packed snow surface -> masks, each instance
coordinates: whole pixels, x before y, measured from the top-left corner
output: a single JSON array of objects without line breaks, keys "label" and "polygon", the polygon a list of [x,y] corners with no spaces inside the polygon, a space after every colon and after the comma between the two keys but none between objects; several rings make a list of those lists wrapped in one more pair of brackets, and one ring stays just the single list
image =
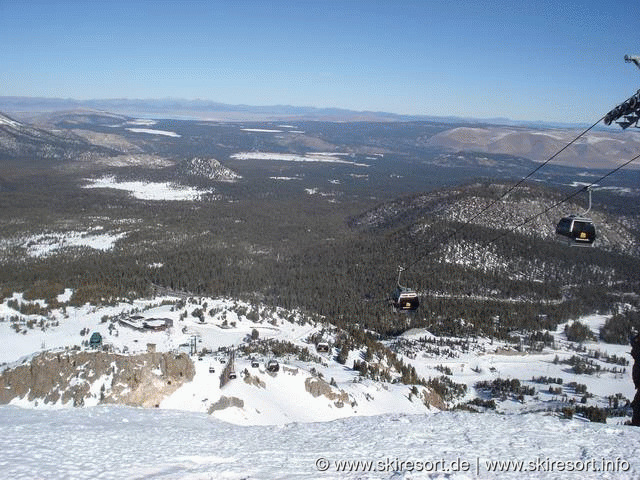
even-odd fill
[{"label": "packed snow surface", "polygon": [[547,416],[479,414],[451,412],[422,415],[388,415],[350,418],[321,423],[297,423],[280,426],[235,426],[199,413],[119,407],[97,407],[80,409],[38,410],[0,406],[0,461],[4,478],[31,480],[35,478],[58,479],[342,479],[448,479],[453,480],[507,478],[564,479],[635,479],[640,472],[640,428],[593,424]]},{"label": "packed snow surface", "polygon": [[109,176],[88,181],[91,182],[84,188],[110,188],[128,191],[135,198],[145,200],[153,200],[157,201],[164,200],[188,201],[199,200],[203,194],[211,193],[211,190],[202,190],[192,187],[165,182],[120,181],[111,176]]},{"label": "packed snow surface", "polygon": [[[589,406],[606,406],[609,396],[619,393],[629,400],[634,394],[629,365],[625,371],[602,360],[611,355],[628,358],[629,347],[587,340],[581,353],[566,339],[563,323],[552,333],[554,345],[539,352],[518,352],[501,342],[483,338],[469,340],[463,347],[428,344],[435,337],[425,329],[414,329],[386,342],[424,378],[439,376],[444,368],[450,368],[449,379],[468,385],[468,392],[456,404],[481,395],[473,386],[480,380],[517,379],[536,388],[536,396],[526,395],[523,401],[496,398],[496,411],[473,413],[430,409],[402,383],[378,381],[361,377],[350,366],[365,353],[354,349],[343,366],[335,360],[336,349],[321,355],[308,340],[327,326],[305,318],[300,312],[265,308],[224,298],[193,298],[178,304],[178,297],[156,297],[101,306],[86,305],[52,309],[46,316],[20,313],[18,304],[44,304],[44,300],[27,300],[17,291],[0,303],[0,360],[7,369],[25,362],[42,350],[57,351],[86,342],[92,332],[99,332],[114,352],[142,353],[153,343],[157,352],[189,352],[189,339],[197,339],[198,355],[192,355],[196,376],[159,402],[158,408],[148,410],[98,405],[102,385],[111,386],[107,375],[92,383],[83,408],[73,408],[70,403],[45,403],[42,399],[14,398],[11,405],[0,407],[0,478],[207,479],[356,479],[490,479],[494,478],[589,479],[639,479],[640,429],[624,425],[629,416],[610,416],[605,423],[590,423],[577,414],[570,421],[561,417],[554,408],[568,405],[545,385],[531,381],[532,376],[563,377],[564,396],[581,401],[568,382],[582,382],[593,396],[587,399]],[[260,339],[286,341],[319,357],[316,361],[290,355],[278,357],[281,368],[276,375],[264,370],[269,354],[242,354],[240,348],[255,332]],[[563,360],[573,355],[599,350],[600,373],[578,376]],[[235,369],[239,377],[221,386],[220,373],[229,359],[226,347],[236,347]],[[348,396],[339,401],[325,393],[314,395],[306,385],[324,378],[328,393]],[[579,319],[594,332],[608,319],[608,315],[589,315]],[[134,329],[142,320],[155,325],[168,318],[174,326],[163,331]],[[73,292],[69,288],[58,295],[58,301],[69,301]],[[223,397],[238,403],[224,406]],[[193,314],[201,307],[202,320]]]}]

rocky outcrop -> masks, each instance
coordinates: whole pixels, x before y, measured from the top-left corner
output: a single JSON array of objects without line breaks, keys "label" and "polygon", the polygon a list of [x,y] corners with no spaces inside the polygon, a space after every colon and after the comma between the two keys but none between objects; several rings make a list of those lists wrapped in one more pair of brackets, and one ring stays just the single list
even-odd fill
[{"label": "rocky outcrop", "polygon": [[336,406],[341,407],[350,399],[347,393],[341,390],[336,391],[332,386],[320,378],[314,377],[310,377],[305,380],[305,389],[314,397],[324,396],[330,400],[333,401]]},{"label": "rocky outcrop", "polygon": [[72,401],[74,406],[81,406],[87,404],[122,404],[131,406],[154,407],[185,383],[192,380],[195,374],[195,368],[190,358],[184,354],[176,355],[169,353],[151,353],[127,356],[103,352],[75,351],[77,352],[44,352],[36,356],[28,363],[4,370],[0,375],[0,404],[6,404],[17,398],[43,402],[47,404],[55,403],[68,404]]},{"label": "rocky outcrop", "polygon": [[266,387],[266,383],[257,376],[254,376],[250,374],[245,374],[244,379],[245,383],[261,388],[265,389]]},{"label": "rocky outcrop", "polygon": [[428,407],[432,407],[436,408],[440,410],[446,410],[447,407],[441,396],[434,391],[430,389],[424,389],[422,393],[422,399],[424,404]]},{"label": "rocky outcrop", "polygon": [[232,170],[222,165],[218,160],[211,158],[199,158],[194,158],[182,161],[177,167],[177,171],[180,176],[189,176],[200,177],[220,181],[233,181],[242,177]]},{"label": "rocky outcrop", "polygon": [[243,408],[244,406],[244,401],[237,397],[231,397],[221,396],[219,400],[215,403],[210,405],[208,412],[210,414],[214,412],[214,411],[223,410],[230,407],[234,407]]}]

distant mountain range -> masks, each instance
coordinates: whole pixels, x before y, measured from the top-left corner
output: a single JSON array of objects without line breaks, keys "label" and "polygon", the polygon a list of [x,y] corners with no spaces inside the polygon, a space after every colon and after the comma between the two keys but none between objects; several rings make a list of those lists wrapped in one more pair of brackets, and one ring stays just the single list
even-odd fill
[{"label": "distant mountain range", "polygon": [[[0,97],[0,111],[11,111],[10,116],[0,114],[0,153],[8,157],[29,157],[43,159],[83,158],[81,153],[88,154],[95,161],[97,155],[111,157],[124,153],[137,155],[145,150],[137,138],[125,138],[131,128],[156,123],[149,118],[181,118],[194,125],[202,121],[215,118],[222,122],[242,121],[258,123],[270,128],[282,121],[357,122],[367,130],[366,122],[386,122],[387,127],[396,126],[414,147],[444,153],[433,161],[461,164],[463,154],[499,155],[542,162],[574,141],[553,163],[557,165],[581,168],[611,169],[640,153],[640,134],[634,129],[597,131],[593,130],[576,140],[582,129],[515,125],[495,125],[479,122],[455,123],[453,119],[423,120],[424,125],[435,127],[433,133],[412,138],[409,123],[406,130],[401,122],[419,122],[401,116],[384,113],[282,106],[268,107],[233,106],[201,101],[161,100],[106,100],[86,101],[8,97]],[[389,152],[400,148],[398,133],[386,139],[385,147]],[[317,142],[323,138],[308,132],[303,135],[308,141]],[[290,141],[300,141],[301,133],[290,133]],[[640,165],[636,163],[629,166],[628,170],[637,170]],[[382,144],[379,137],[373,144],[379,149]],[[87,108],[93,102],[102,109]],[[70,110],[60,110],[64,107],[75,107]],[[100,132],[87,133],[96,128]]]},{"label": "distant mountain range", "polygon": [[5,96],[0,96],[0,111],[30,116],[30,114],[63,110],[84,109],[102,110],[121,114],[159,118],[217,120],[222,121],[264,121],[297,120],[338,121],[374,121],[383,122],[406,121],[432,121],[440,123],[461,123],[539,127],[544,128],[577,128],[585,125],[578,124],[537,121],[518,121],[500,117],[480,119],[450,116],[407,115],[375,111],[360,111],[338,108],[322,108],[306,106],[275,105],[267,106],[234,105],[199,99],[192,100],[172,98],[158,99],[92,99],[84,100],[56,98]]},{"label": "distant mountain range", "polygon": [[[476,151],[491,154],[501,154],[517,156],[538,162],[545,161],[579,136],[579,130],[559,129],[536,129],[524,127],[486,126],[480,127],[464,126],[450,129],[438,133],[429,139],[429,145],[454,152]],[[625,160],[632,158],[640,152],[640,136],[635,132],[619,131],[595,132],[591,131],[577,140],[564,151],[556,163],[567,166],[591,168],[613,168]],[[636,164],[629,168],[637,168]]]}]

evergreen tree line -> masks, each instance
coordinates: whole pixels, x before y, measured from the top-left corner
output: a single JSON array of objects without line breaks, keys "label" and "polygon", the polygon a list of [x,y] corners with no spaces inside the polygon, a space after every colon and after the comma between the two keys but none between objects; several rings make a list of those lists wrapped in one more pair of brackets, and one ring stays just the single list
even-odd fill
[{"label": "evergreen tree line", "polygon": [[[229,296],[292,309],[299,308],[322,315],[341,328],[355,324],[390,337],[412,327],[429,327],[434,333],[460,336],[483,334],[508,339],[511,331],[553,329],[560,321],[597,310],[605,312],[620,301],[620,292],[638,291],[640,259],[599,249],[570,249],[566,246],[528,236],[509,234],[496,240],[495,229],[449,222],[419,212],[398,222],[366,230],[346,221],[362,210],[366,202],[352,201],[339,208],[321,199],[282,194],[260,187],[244,185],[225,187],[229,194],[247,195],[241,202],[174,202],[148,203],[130,200],[116,194],[69,188],[69,180],[53,178],[55,188],[65,192],[46,201],[38,189],[43,182],[14,194],[8,193],[0,201],[8,213],[35,225],[45,219],[49,210],[60,208],[61,215],[76,215],[76,222],[107,216],[110,228],[120,225],[117,220],[136,219],[114,251],[102,252],[86,248],[38,259],[6,258],[0,273],[3,297],[14,291],[27,292],[27,297],[53,299],[65,288],[73,288],[72,305],[151,295],[153,284],[198,295]],[[460,230],[450,241],[490,249],[493,255],[506,260],[506,266],[469,265],[443,262],[442,253],[453,230]],[[416,312],[402,315],[392,310],[388,301],[396,282],[398,264],[410,266],[401,281],[419,292],[422,305]],[[33,201],[27,212],[25,200]]]}]

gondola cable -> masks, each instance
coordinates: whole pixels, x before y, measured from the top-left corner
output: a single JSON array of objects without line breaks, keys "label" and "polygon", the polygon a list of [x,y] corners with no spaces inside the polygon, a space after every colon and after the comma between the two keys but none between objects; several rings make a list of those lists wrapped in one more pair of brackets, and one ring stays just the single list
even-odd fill
[{"label": "gondola cable", "polygon": [[[585,190],[590,189],[598,184],[608,177],[612,175],[640,158],[639,154],[620,165],[591,183],[568,195],[564,198],[538,213],[527,218],[518,224],[504,231],[487,242],[486,245],[490,245],[521,227],[526,225],[540,216],[545,215],[550,211],[567,202]],[[401,310],[416,310],[419,304],[419,298],[415,290],[400,285],[400,274],[408,269],[403,266],[399,267],[398,283],[398,287],[394,295],[392,302],[396,309]],[[433,248],[409,266],[413,266],[433,252],[436,248]],[[455,236],[462,229],[458,228],[447,237],[447,241]],[[410,302],[402,302],[401,293],[406,299],[410,298]]]},{"label": "gondola cable", "polygon": [[[605,117],[603,117],[583,131],[545,161],[539,165],[527,175],[509,188],[495,200],[465,221],[463,224],[447,235],[442,243],[446,243],[453,238],[473,221],[487,211],[513,191],[543,167],[548,164],[561,153],[596,126]],[[631,163],[640,158],[640,154],[612,170],[587,186],[571,194],[559,202],[539,213],[514,226],[486,243],[488,245],[494,242],[537,218],[573,198],[586,189],[590,188]],[[410,294],[414,303],[409,310],[415,310],[419,304],[418,295],[416,291],[405,286],[404,289],[397,288],[392,299],[392,304],[397,307],[400,303],[400,295],[403,291]],[[401,266],[399,271],[406,271],[413,267],[439,248],[439,246],[429,249],[414,261],[405,267]]]},{"label": "gondola cable", "polygon": [[[446,243],[453,238],[474,220],[479,217],[503,199],[541,169],[552,161],[560,154],[599,124],[604,118],[604,116],[582,131],[573,139],[525,176],[505,191],[496,199],[484,207],[478,212],[469,218],[460,226],[447,236],[442,243]],[[402,269],[406,271],[413,267],[435,251],[439,247],[435,247],[427,251],[410,264]]]},{"label": "gondola cable", "polygon": [[490,244],[505,236],[519,228],[526,225],[532,221],[573,198],[585,190],[593,187],[608,177],[640,158],[640,154],[627,161],[617,167],[585,187],[583,187],[567,196],[544,210],[526,219],[519,224],[503,232],[486,243]]},{"label": "gondola cable", "polygon": [[[477,213],[469,218],[445,238],[442,243],[446,243],[454,237],[474,220],[483,214],[504,198],[570,146],[591,130],[599,123],[604,120],[608,126],[613,119],[612,116],[615,112],[611,111],[583,131],[559,150],[508,189],[498,198],[483,208]],[[592,245],[595,236],[595,230],[590,219],[584,218],[584,219],[573,216],[572,221],[572,225],[577,222],[585,224],[585,230],[579,230],[580,240]],[[581,189],[560,202],[538,214],[525,220],[526,221],[508,230],[494,239],[487,243],[490,244],[503,236],[528,223],[543,214],[574,197],[585,189]],[[414,261],[405,267],[399,267],[399,274],[413,267],[435,251],[438,247],[432,247]],[[611,171],[587,187],[587,189],[628,165],[640,157],[640,155],[633,158]],[[630,102],[635,101],[634,108],[640,103],[640,90],[636,95],[623,104],[630,108]],[[567,236],[575,235],[574,226],[571,227],[569,232],[561,232],[560,223],[556,229],[556,233]],[[400,293],[402,290],[398,280],[398,287],[393,299],[394,305],[398,303]],[[632,61],[638,65],[635,57],[632,58],[625,56],[625,61]],[[409,291],[415,296],[417,302],[417,293],[413,290],[403,287],[404,289]],[[637,124],[640,113],[637,113],[634,120]],[[591,195],[589,198],[590,210],[591,206]],[[627,125],[621,125],[623,129],[631,124]],[[628,108],[622,113],[627,112]],[[622,105],[616,108],[622,108]]]},{"label": "gondola cable", "polygon": [[[505,198],[510,193],[525,182],[528,179],[553,160],[561,153],[577,141],[601,122],[604,118],[604,116],[589,127],[584,130],[578,135],[563,147],[545,161],[539,165],[528,174],[508,189],[499,197],[481,210],[465,222],[463,226],[466,226],[491,208],[497,203]],[[461,229],[462,227],[457,230],[454,234]]]}]

